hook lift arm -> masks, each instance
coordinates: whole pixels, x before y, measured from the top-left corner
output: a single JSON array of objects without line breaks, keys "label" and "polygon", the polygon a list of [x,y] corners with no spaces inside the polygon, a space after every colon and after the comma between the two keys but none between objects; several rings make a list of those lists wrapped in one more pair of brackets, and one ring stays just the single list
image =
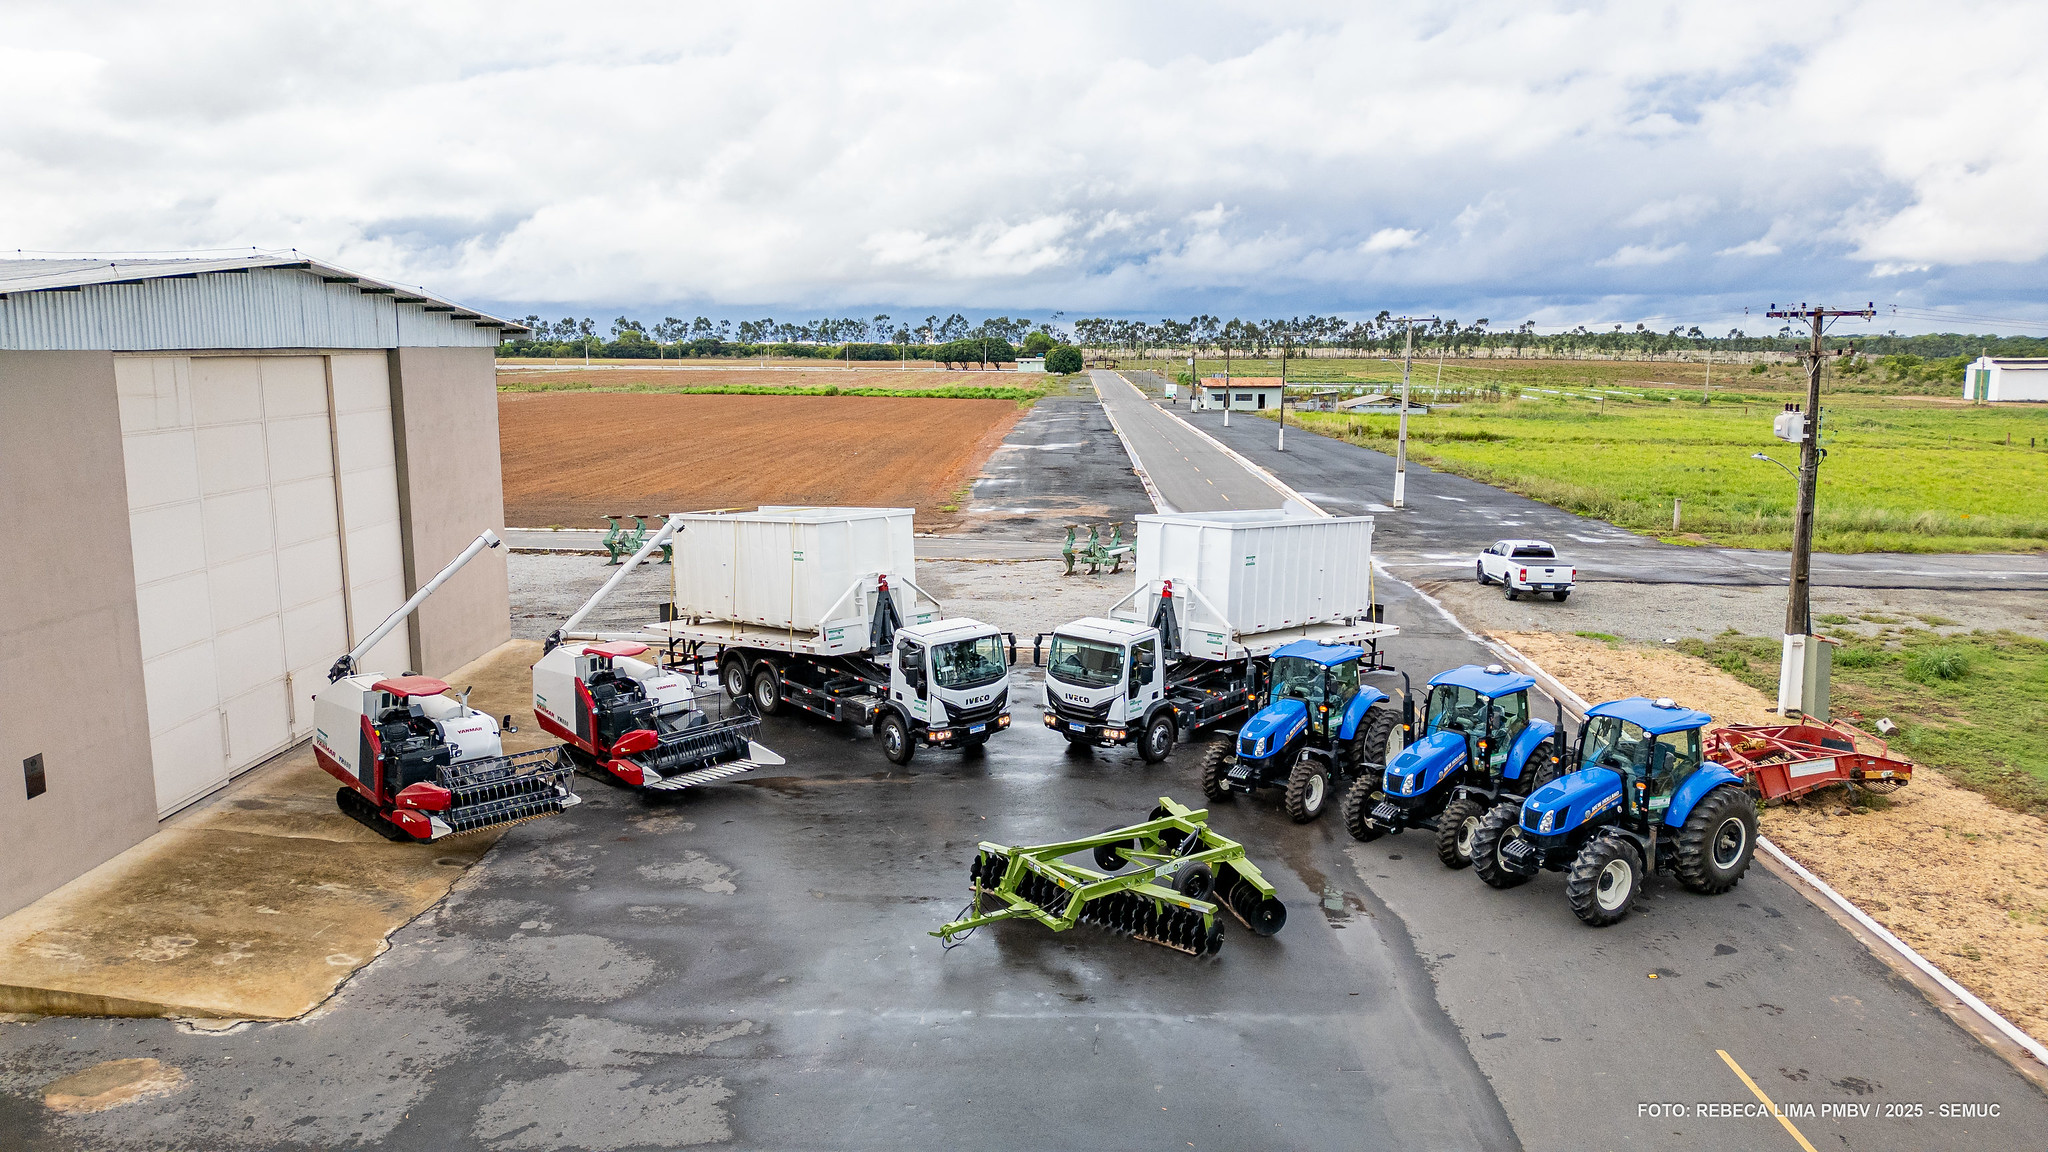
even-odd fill
[{"label": "hook lift arm", "polygon": [[671,540],[684,524],[679,518],[670,518],[661,530],[648,538],[634,555],[628,559],[618,571],[557,629],[545,640],[543,652],[551,652],[565,640],[591,611],[621,583],[630,572],[655,550]]},{"label": "hook lift arm", "polygon": [[328,675],[331,682],[356,673],[358,661],[443,584],[479,553],[487,548],[498,548],[502,542],[492,531],[485,530],[467,548],[353,648],[334,663]]}]

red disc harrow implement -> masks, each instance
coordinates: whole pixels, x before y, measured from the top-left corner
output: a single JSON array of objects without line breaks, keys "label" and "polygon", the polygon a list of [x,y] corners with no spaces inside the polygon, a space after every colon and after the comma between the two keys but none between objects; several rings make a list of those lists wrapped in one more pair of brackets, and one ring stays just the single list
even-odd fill
[{"label": "red disc harrow implement", "polygon": [[[1707,757],[1744,776],[1766,801],[1794,798],[1822,787],[1840,783],[1888,794],[1910,783],[1912,762],[1891,756],[1885,741],[1845,727],[1810,719],[1781,725],[1729,725],[1712,730],[1707,739]],[[1877,755],[1858,750],[1857,739],[1877,745]]]}]

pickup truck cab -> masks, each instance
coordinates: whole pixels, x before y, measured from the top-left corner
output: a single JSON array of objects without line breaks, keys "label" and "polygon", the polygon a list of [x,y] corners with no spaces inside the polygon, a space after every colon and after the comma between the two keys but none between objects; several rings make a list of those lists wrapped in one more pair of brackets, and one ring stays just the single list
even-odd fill
[{"label": "pickup truck cab", "polygon": [[1558,603],[1565,601],[1575,586],[1576,568],[1560,561],[1552,545],[1541,540],[1501,540],[1482,551],[1476,563],[1477,580],[1481,585],[1500,584],[1508,600],[1517,600],[1523,592],[1538,595],[1548,592]]}]

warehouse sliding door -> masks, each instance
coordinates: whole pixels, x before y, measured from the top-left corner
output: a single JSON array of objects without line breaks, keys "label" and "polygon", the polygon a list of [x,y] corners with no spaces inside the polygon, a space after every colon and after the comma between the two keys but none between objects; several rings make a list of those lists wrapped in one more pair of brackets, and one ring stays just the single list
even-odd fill
[{"label": "warehouse sliding door", "polygon": [[[402,600],[388,386],[366,400],[386,378],[384,356],[126,356],[116,360],[137,582],[137,601],[159,811],[167,815],[217,788],[229,778],[312,734],[313,700],[333,659],[350,646],[357,599],[387,606],[395,579]],[[351,492],[366,508],[361,533],[349,519]],[[359,561],[349,548],[360,537],[365,554]],[[397,631],[401,661],[406,633]]]}]

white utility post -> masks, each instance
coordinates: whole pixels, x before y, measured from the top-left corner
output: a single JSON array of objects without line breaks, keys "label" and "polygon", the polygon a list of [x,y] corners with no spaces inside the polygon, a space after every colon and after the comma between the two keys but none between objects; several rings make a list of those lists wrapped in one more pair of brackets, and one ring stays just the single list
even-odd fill
[{"label": "white utility post", "polygon": [[1392,505],[1396,509],[1405,507],[1406,444],[1408,431],[1410,384],[1410,375],[1412,360],[1412,325],[1417,322],[1436,323],[1436,317],[1405,317],[1397,318],[1404,326],[1405,339],[1395,476]]},{"label": "white utility post", "polygon": [[1285,392],[1287,359],[1289,350],[1287,343],[1283,341],[1280,371],[1280,386],[1278,404],[1278,419],[1279,425],[1277,451],[1284,452],[1285,416],[1285,407],[1286,397]]}]

